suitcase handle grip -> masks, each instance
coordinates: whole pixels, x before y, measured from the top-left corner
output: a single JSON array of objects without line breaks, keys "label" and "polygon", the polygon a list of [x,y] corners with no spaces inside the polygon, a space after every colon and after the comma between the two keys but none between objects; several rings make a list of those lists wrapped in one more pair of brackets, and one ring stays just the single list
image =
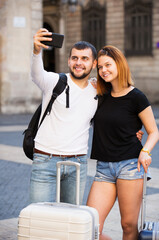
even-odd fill
[{"label": "suitcase handle grip", "polygon": [[70,161],[59,161],[59,163],[58,161],[56,165],[57,167],[57,175],[56,190],[56,202],[59,203],[60,201],[60,173],[61,165],[75,166],[76,168],[76,205],[79,205],[79,201],[80,197],[79,198],[80,188],[80,163],[78,163]]}]

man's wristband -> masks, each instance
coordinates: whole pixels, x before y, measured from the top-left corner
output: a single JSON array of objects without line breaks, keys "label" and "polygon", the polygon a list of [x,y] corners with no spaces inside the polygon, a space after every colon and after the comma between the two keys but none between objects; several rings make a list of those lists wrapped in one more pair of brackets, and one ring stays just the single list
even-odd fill
[{"label": "man's wristband", "polygon": [[143,147],[141,151],[144,152],[148,153],[149,156],[151,156],[151,155],[148,149],[144,148]]}]

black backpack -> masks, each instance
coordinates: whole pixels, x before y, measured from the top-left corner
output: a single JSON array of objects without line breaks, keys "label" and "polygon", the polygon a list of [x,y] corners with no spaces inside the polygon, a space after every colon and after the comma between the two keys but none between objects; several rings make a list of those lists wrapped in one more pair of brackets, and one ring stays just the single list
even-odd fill
[{"label": "black backpack", "polygon": [[[42,104],[40,104],[31,119],[27,129],[23,132],[24,136],[23,143],[23,150],[26,156],[32,160],[33,160],[34,143],[34,139],[40,126],[42,123],[46,115],[49,115],[51,111],[53,102],[54,102],[58,95],[60,95],[64,90],[66,88],[66,108],[70,107],[69,106],[69,87],[67,84],[67,77],[64,73],[60,73],[59,75],[59,79],[56,85],[53,90],[52,96],[44,113],[39,124],[39,120],[41,115]],[[67,86],[67,88],[65,87]]]}]

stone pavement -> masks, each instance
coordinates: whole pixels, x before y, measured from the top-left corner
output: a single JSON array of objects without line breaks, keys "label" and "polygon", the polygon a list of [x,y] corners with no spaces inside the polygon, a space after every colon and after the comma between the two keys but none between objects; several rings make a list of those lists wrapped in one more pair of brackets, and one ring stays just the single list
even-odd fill
[{"label": "stone pavement", "polygon": [[[26,158],[22,150],[22,138],[23,140],[22,132],[26,127],[30,119],[31,115],[0,115],[0,240],[17,240],[17,232],[18,216],[21,209],[25,207],[28,203],[28,193],[31,165],[32,162]],[[148,220],[159,221],[159,158],[158,160],[159,152],[159,142],[154,149],[152,153],[153,161],[151,167],[152,180],[148,182],[147,193],[147,200],[146,219]],[[106,222],[104,227],[104,231],[114,239],[112,240],[117,240],[122,239],[122,236],[120,224],[120,216],[117,202],[116,202]],[[87,196],[95,173],[96,161],[88,159],[88,178],[85,195],[84,203],[86,202]],[[156,120],[159,127],[159,106],[153,106],[153,108]],[[145,133],[143,141],[145,140],[146,135]]]}]

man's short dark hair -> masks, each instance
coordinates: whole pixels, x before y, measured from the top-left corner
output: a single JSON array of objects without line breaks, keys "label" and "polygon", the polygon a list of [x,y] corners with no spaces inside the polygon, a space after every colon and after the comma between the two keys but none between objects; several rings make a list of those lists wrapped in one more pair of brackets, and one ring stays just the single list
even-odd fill
[{"label": "man's short dark hair", "polygon": [[84,41],[80,41],[76,43],[75,43],[70,50],[69,58],[71,56],[72,50],[73,48],[74,50],[74,48],[78,50],[91,49],[93,58],[94,58],[94,61],[97,57],[97,53],[96,49],[91,43]]}]

